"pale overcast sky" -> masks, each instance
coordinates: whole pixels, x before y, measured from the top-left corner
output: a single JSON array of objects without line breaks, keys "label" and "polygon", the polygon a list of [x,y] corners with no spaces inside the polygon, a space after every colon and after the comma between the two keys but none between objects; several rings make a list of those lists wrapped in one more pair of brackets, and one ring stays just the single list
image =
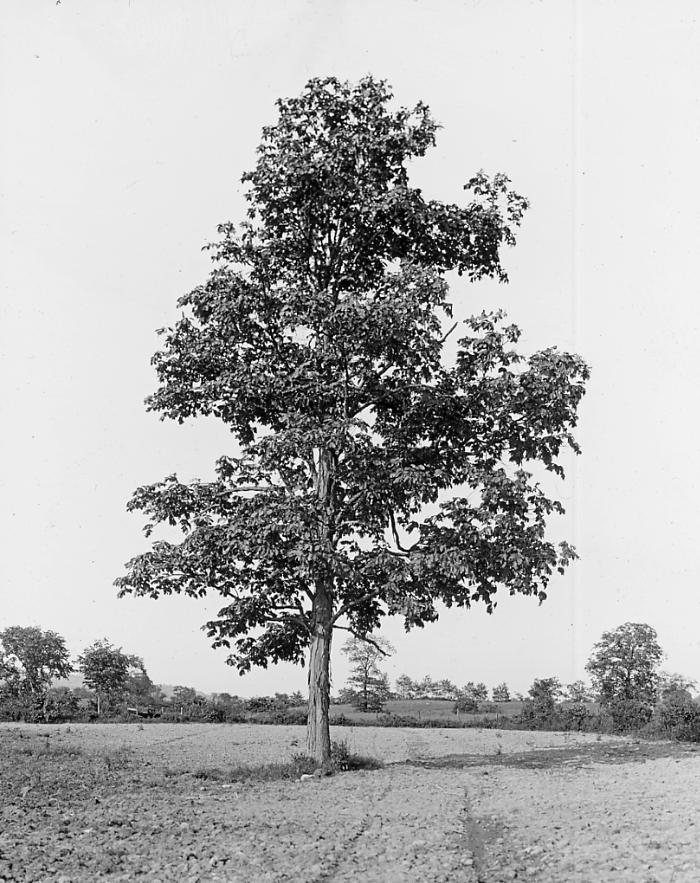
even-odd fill
[{"label": "pale overcast sky", "polygon": [[[34,624],[60,632],[75,653],[102,636],[143,657],[153,680],[245,695],[305,688],[305,671],[284,665],[240,679],[199,628],[219,604],[185,599],[117,599],[112,583],[130,557],[145,548],[140,517],[124,510],[133,489],[176,471],[182,479],[210,476],[215,457],[233,449],[229,432],[212,422],[164,423],[142,407],[156,380],[148,360],[159,344],[154,330],[175,320],[175,299],[205,279],[210,261],[199,249],[215,237],[217,223],[242,218],[241,174],[252,167],[261,126],[274,120],[274,99],[297,94],[312,75],[356,79],[369,73],[389,80],[400,104],[426,100],[443,127],[437,148],[412,169],[427,195],[458,201],[463,183],[478,169],[506,172],[531,203],[517,247],[506,254],[511,285],[455,283],[452,294],[460,315],[503,306],[523,329],[525,350],[554,345],[581,353],[594,369],[577,434],[584,449],[559,491],[569,513],[552,531],[574,542],[582,558],[551,586],[548,602],[504,596],[493,617],[480,609],[446,612],[438,624],[404,635],[400,621],[388,623],[386,632],[398,650],[387,672],[509,684],[524,692],[534,677],[580,678],[591,647],[603,631],[632,620],[655,626],[668,656],[665,667],[700,680],[698,555],[700,468],[697,431],[699,303],[696,265],[700,239],[700,35],[696,2],[520,0],[266,0],[263,4],[238,0],[4,0],[0,9],[0,215],[2,254],[0,265],[0,538],[0,627]],[[337,648],[334,657],[334,689],[341,687],[347,670]]]}]

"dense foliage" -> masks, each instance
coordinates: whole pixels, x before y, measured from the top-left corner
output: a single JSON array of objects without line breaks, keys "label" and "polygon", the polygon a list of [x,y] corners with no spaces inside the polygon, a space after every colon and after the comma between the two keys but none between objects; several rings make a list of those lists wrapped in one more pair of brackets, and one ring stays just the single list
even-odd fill
[{"label": "dense foliage", "polygon": [[341,623],[361,638],[379,627],[384,616],[401,615],[408,629],[437,619],[440,603],[465,607],[481,600],[492,611],[498,587],[544,600],[550,577],[574,558],[572,547],[545,539],[545,521],[562,507],[545,494],[526,465],[533,460],[561,476],[560,453],[566,445],[578,450],[571,433],[589,369],[579,357],[548,348],[527,359],[515,350],[520,332],[498,312],[473,317],[461,324],[454,361],[442,358],[452,312],[444,273],[453,269],[471,279],[506,278],[500,250],[511,243],[527,205],[503,175],[476,174],[465,185],[469,201],[463,206],[430,200],[409,183],[407,165],[434,145],[437,126],[425,104],[393,110],[387,84],[368,77],[355,86],[332,78],[311,80],[300,97],[278,101],[278,122],[264,128],[255,169],[244,176],[250,210],[243,224],[223,224],[210,279],[178,302],[183,316],[164,332],[164,348],[153,357],[160,384],[147,407],[180,422],[194,415],[214,415],[230,427],[239,449],[218,459],[214,481],[185,484],[174,475],[137,490],[128,508],[146,513],[148,536],[160,522],[181,527],[182,543],[159,540],[131,561],[118,583],[121,592],[154,597],[180,592],[197,597],[218,591],[226,603],[207,627],[215,645],[231,647],[230,661],[242,671],[282,660],[302,662],[309,652],[309,752],[327,760],[330,640],[333,628]]},{"label": "dense foliage", "polygon": [[97,711],[98,717],[104,709],[105,704],[115,704],[121,701],[126,691],[131,663],[130,657],[105,639],[95,642],[84,650],[82,655],[78,659],[78,669],[82,674],[86,686],[95,692],[97,699]]},{"label": "dense foliage", "polygon": [[72,670],[70,655],[63,638],[51,630],[44,631],[37,627],[11,626],[0,632],[0,704],[11,719],[34,720],[45,714],[45,707],[50,686],[54,679],[67,677]]},{"label": "dense foliage", "polygon": [[663,655],[655,629],[646,624],[628,622],[609,632],[605,632],[597,643],[586,666],[602,706],[608,710],[621,729],[641,726],[651,718],[657,697],[658,671]]},{"label": "dense foliage", "polygon": [[[384,711],[370,715],[355,714],[345,706],[334,709],[334,724],[403,727],[490,727],[541,730],[582,730],[594,732],[632,732],[647,736],[700,742],[700,704],[692,697],[696,681],[678,673],[654,672],[654,693],[646,695],[643,715],[638,704],[622,707],[622,714],[615,702],[607,702],[587,684],[580,680],[562,687],[556,677],[535,679],[525,700],[504,698],[508,689],[504,682],[492,689],[497,702],[489,704],[486,684],[469,682],[460,689],[447,679],[436,680],[429,676],[415,681],[404,674],[397,679],[395,693],[389,693],[387,677],[379,671],[381,703],[357,702],[365,684],[371,690],[380,656],[393,649],[378,636],[369,636],[378,646],[352,639],[347,646],[358,650],[357,689],[341,690],[335,701],[347,701],[364,710]],[[53,680],[65,677],[68,656],[62,636],[36,628],[11,627],[0,634],[7,636],[0,662],[0,720],[57,722],[97,720],[98,713],[112,721],[142,719],[184,722],[283,724],[307,724],[306,698],[299,692],[244,698],[226,693],[205,694],[190,686],[176,685],[169,697],[150,679],[141,657],[125,655],[105,639],[92,643],[77,660],[78,667],[96,651],[116,652],[129,661],[126,683],[120,673],[118,690],[109,695],[108,686],[97,678],[91,686],[52,686]],[[7,653],[7,646],[22,652],[26,670],[16,654]],[[653,637],[651,627],[643,626],[635,632]],[[600,641],[594,649],[591,660],[600,661]],[[99,704],[98,687],[104,691],[102,709]],[[32,691],[27,685],[32,680],[41,687]]]}]

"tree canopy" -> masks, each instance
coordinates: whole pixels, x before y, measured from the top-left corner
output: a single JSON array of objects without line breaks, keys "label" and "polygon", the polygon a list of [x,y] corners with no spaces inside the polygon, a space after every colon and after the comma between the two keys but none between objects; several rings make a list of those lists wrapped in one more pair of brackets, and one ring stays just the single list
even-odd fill
[{"label": "tree canopy", "polygon": [[114,647],[106,638],[95,642],[84,650],[77,661],[86,685],[97,695],[97,712],[98,716],[103,712],[105,701],[114,704],[122,700],[127,690],[130,675],[135,663],[135,658],[124,653],[121,648]]},{"label": "tree canopy", "polygon": [[15,707],[19,716],[29,720],[37,716],[44,705],[49,688],[53,680],[68,677],[72,670],[69,653],[63,637],[50,630],[45,631],[35,626],[11,626],[0,632],[0,697]]},{"label": "tree canopy", "polygon": [[604,632],[599,642],[594,645],[593,652],[586,666],[603,705],[609,707],[617,703],[634,702],[651,709],[655,703],[658,677],[658,669],[664,654],[659,642],[656,630],[647,624],[628,622],[611,631]]},{"label": "tree canopy", "polygon": [[546,517],[564,510],[544,493],[527,464],[533,461],[563,476],[558,458],[564,446],[579,451],[571,433],[589,369],[579,357],[550,348],[526,358],[515,350],[521,332],[499,312],[477,315],[460,325],[455,359],[444,359],[445,339],[456,330],[445,275],[451,269],[472,279],[508,277],[500,259],[503,245],[512,245],[527,204],[504,175],[479,173],[467,181],[464,207],[428,199],[409,183],[407,164],[433,146],[438,127],[425,104],[393,110],[389,86],[368,76],[355,85],[330,78],[311,80],[298,98],[278,100],[278,122],[263,129],[256,167],[245,175],[249,215],[240,225],[222,224],[209,280],[179,300],[182,317],[163,332],[163,348],[152,358],[160,384],[146,406],[179,423],[194,415],[213,415],[228,424],[238,447],[218,460],[213,481],[184,483],[174,475],[137,489],[127,508],[145,512],[147,536],[161,523],[180,526],[182,542],[159,540],[131,561],[118,583],[122,594],[151,595],[221,593],[226,603],[206,628],[215,645],[231,648],[230,662],[242,672],[282,660],[310,663],[309,751],[320,759],[328,757],[328,668],[332,628],[342,625],[360,638],[377,629],[386,615],[402,615],[407,629],[437,620],[440,605],[466,607],[482,601],[491,612],[498,587],[544,600],[551,574],[563,570],[575,555],[568,543],[554,544],[545,537]]}]

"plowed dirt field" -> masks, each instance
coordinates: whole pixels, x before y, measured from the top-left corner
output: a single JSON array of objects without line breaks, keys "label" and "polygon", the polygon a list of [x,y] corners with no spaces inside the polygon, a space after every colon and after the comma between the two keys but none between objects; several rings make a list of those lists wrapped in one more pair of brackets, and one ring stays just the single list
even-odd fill
[{"label": "plowed dirt field", "polygon": [[346,740],[351,750],[379,758],[387,765],[381,770],[339,774],[334,777],[242,784],[226,776],[234,766],[286,761],[304,748],[303,728],[242,725],[85,725],[37,726],[0,724],[0,880],[35,881],[151,880],[156,881],[400,881],[487,883],[518,879],[555,883],[613,881],[680,883],[700,880],[700,753],[689,746],[579,735],[484,730],[333,728],[333,739]]}]

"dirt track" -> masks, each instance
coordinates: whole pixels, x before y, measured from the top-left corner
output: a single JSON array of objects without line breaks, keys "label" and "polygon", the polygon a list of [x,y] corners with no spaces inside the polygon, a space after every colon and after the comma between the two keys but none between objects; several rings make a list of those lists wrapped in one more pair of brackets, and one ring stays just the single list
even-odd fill
[{"label": "dirt track", "polygon": [[215,768],[285,759],[304,745],[302,728],[205,725],[26,727],[0,724],[0,879],[36,881],[141,880],[242,881],[494,881],[520,879],[561,883],[568,881],[695,881],[700,879],[700,841],[695,820],[700,809],[700,752],[666,743],[642,743],[553,734],[460,730],[335,729],[334,738],[345,738],[354,750],[379,756],[390,765],[382,770],[300,781],[239,785],[198,777]]}]

